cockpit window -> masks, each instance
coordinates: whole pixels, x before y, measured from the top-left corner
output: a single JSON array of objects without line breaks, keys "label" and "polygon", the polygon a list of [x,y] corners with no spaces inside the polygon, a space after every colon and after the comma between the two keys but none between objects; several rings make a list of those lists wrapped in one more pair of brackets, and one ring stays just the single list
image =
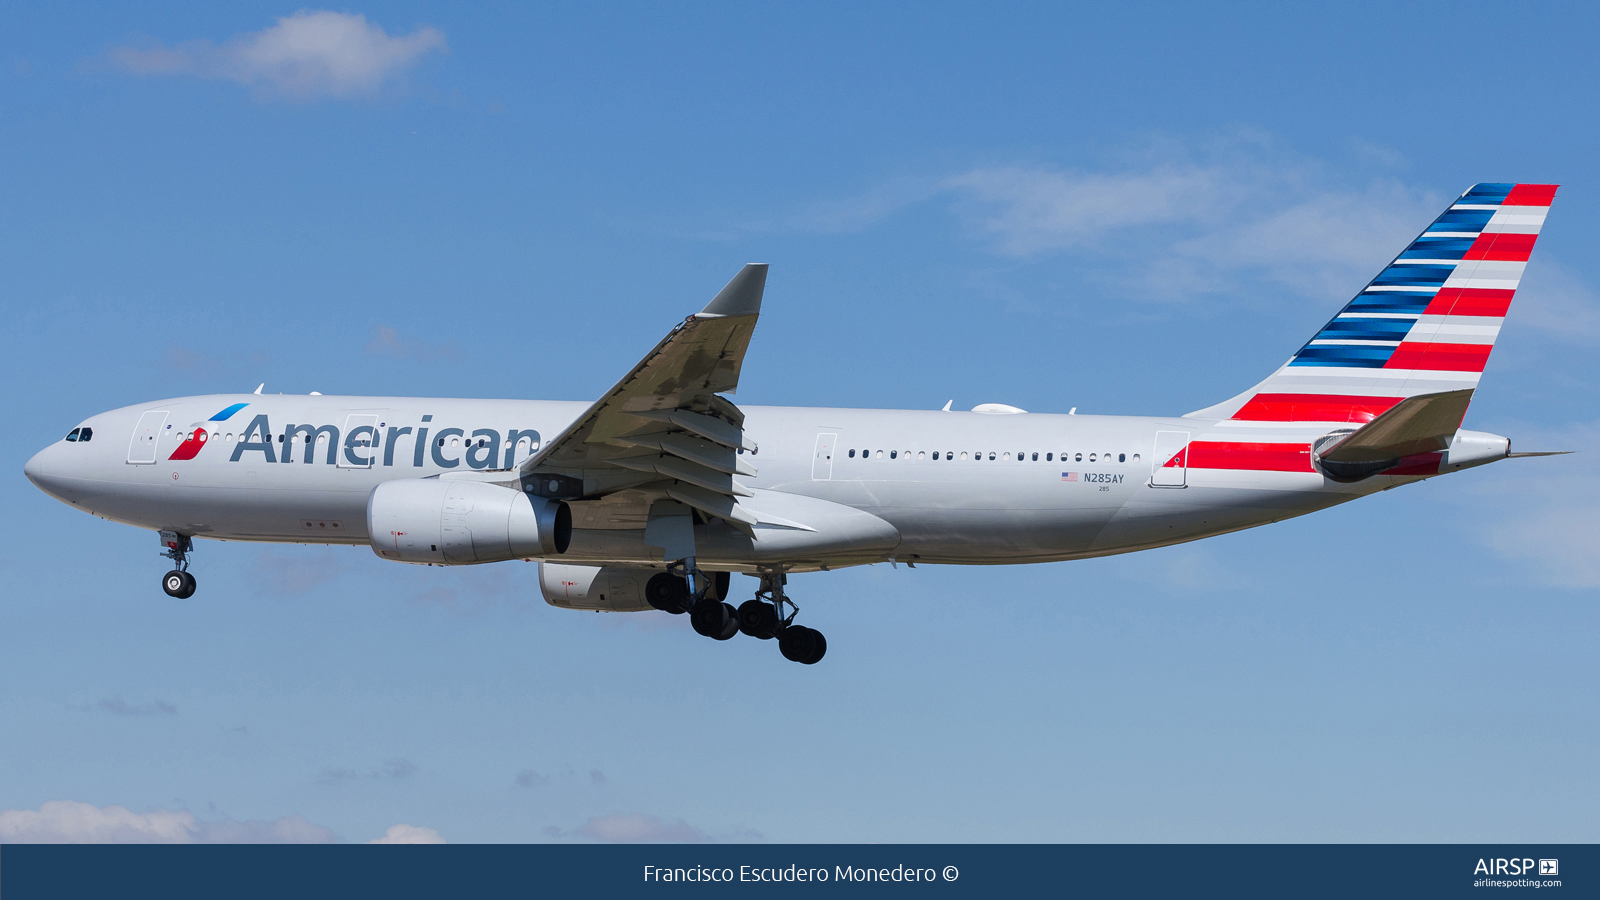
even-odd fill
[{"label": "cockpit window", "polygon": [[92,436],[92,429],[88,427],[84,427],[80,429],[79,442],[87,442],[91,440]]},{"label": "cockpit window", "polygon": [[66,436],[66,440],[70,442],[76,442],[79,438],[81,429],[75,428]]}]

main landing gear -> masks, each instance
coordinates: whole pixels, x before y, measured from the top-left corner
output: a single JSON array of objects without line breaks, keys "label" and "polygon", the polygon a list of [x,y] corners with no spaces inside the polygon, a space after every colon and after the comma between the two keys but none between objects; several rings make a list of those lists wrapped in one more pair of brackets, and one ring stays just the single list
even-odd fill
[{"label": "main landing gear", "polygon": [[[781,654],[789,660],[809,665],[820,661],[826,653],[826,640],[820,631],[793,623],[799,608],[782,592],[787,577],[781,572],[762,573],[755,598],[736,607],[720,598],[728,595],[729,573],[716,573],[709,577],[695,568],[691,558],[651,578],[646,587],[647,600],[653,607],[674,614],[689,613],[692,626],[697,633],[723,642],[740,632],[761,640],[776,639]],[[693,578],[699,589],[691,594],[688,578]]]},{"label": "main landing gear", "polygon": [[176,566],[163,577],[163,589],[169,596],[180,599],[185,599],[193,595],[196,589],[196,581],[193,575],[188,572],[189,563],[188,554],[192,549],[191,537],[163,530],[159,536],[164,550],[161,555],[173,560]]}]

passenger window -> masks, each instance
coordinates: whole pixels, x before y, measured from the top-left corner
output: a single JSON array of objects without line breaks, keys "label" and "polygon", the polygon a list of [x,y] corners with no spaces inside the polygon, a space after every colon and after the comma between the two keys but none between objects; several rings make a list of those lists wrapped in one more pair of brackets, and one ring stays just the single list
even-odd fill
[{"label": "passenger window", "polygon": [[918,451],[917,458],[921,460],[926,458],[926,453],[923,451]]},{"label": "passenger window", "polygon": [[995,454],[992,450],[988,455],[988,459],[991,461],[995,460]]},{"label": "passenger window", "polygon": [[66,436],[65,440],[71,442],[77,442],[78,440],[81,429],[75,428]]},{"label": "passenger window", "polygon": [[1118,462],[1125,462],[1126,458],[1125,454],[1118,453]]},{"label": "passenger window", "polygon": [[936,461],[940,459],[940,452],[936,451],[932,454],[932,459]]},{"label": "passenger window", "polygon": [[1046,453],[1046,461],[1053,461],[1053,453]]},{"label": "passenger window", "polygon": [[892,450],[891,449],[889,456],[890,459],[895,459],[897,456],[897,452]]},{"label": "passenger window", "polygon": [[879,459],[883,458],[883,450],[878,450],[875,457]]},{"label": "passenger window", "polygon": [[851,449],[848,453],[849,458],[855,458],[856,454],[856,449]]},{"label": "passenger window", "polygon": [[1080,462],[1084,459],[1081,453],[1076,453],[1074,460]]},{"label": "passenger window", "polygon": [[1089,455],[1089,461],[1092,462],[1096,461],[1096,454],[1091,452]]},{"label": "passenger window", "polygon": [[960,453],[960,457],[963,461],[968,459],[968,453],[964,451]]},{"label": "passenger window", "polygon": [[1012,458],[1010,452],[1003,452],[1002,455],[1002,461],[1008,461]]},{"label": "passenger window", "polygon": [[1031,455],[1031,461],[1038,461],[1038,453],[1034,451]]},{"label": "passenger window", "polygon": [[1140,459],[1140,454],[1134,454],[1133,457],[1133,461],[1137,463]]}]

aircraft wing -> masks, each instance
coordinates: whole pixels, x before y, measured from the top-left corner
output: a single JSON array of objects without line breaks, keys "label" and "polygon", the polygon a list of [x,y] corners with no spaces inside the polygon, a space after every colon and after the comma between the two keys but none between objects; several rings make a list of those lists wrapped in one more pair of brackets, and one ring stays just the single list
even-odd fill
[{"label": "aircraft wing", "polygon": [[737,451],[758,449],[743,434],[744,414],[720,393],[735,393],[744,357],[759,315],[768,266],[760,264],[745,265],[703,310],[680,323],[624,377],[562,432],[522,464],[519,473],[535,493],[567,499],[593,498],[622,490],[646,487],[736,525],[751,525],[756,519],[737,508],[737,497],[751,494],[732,480],[735,474],[755,475],[755,468]]}]

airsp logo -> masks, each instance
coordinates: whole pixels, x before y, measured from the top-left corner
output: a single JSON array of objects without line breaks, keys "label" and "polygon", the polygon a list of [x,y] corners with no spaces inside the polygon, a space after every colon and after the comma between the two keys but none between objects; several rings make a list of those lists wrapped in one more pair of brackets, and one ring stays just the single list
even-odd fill
[{"label": "airsp logo", "polygon": [[[1530,858],[1510,858],[1484,859],[1480,858],[1474,870],[1474,875],[1507,875],[1518,876],[1532,873],[1535,861]],[[1538,863],[1539,874],[1553,876],[1558,874],[1558,859],[1540,859]]]}]

